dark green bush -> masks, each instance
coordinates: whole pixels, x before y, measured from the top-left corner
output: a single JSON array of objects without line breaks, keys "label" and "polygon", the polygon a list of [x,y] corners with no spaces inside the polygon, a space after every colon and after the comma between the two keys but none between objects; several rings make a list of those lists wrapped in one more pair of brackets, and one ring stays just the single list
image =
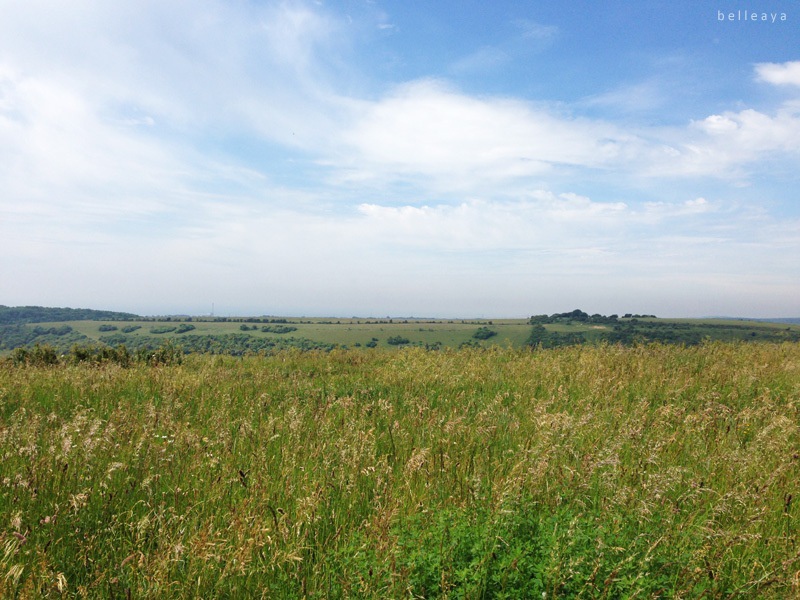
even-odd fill
[{"label": "dark green bush", "polygon": [[155,326],[150,328],[150,333],[155,334],[163,334],[170,333],[176,331],[177,327],[173,326]]},{"label": "dark green bush", "polygon": [[488,327],[481,327],[473,334],[473,338],[481,340],[485,340],[497,335],[497,332],[489,329]]},{"label": "dark green bush", "polygon": [[136,352],[136,361],[154,366],[163,366],[178,365],[183,362],[183,352],[182,348],[173,344],[169,340],[155,349],[141,348]]},{"label": "dark green bush", "polygon": [[115,347],[103,345],[74,345],[71,349],[67,359],[74,364],[81,363],[103,364],[112,363],[125,367],[129,366],[133,363],[134,359],[133,355],[129,352],[125,345],[121,344]]},{"label": "dark green bush", "polygon": [[32,348],[20,347],[16,348],[12,351],[11,358],[12,364],[23,366],[48,366],[58,364],[59,357],[56,351],[52,346],[46,345],[42,346],[37,344]]},{"label": "dark green bush", "polygon": [[272,325],[270,326],[262,326],[261,330],[266,333],[270,333],[283,334],[292,332],[297,330],[297,327],[290,326],[276,325]]}]

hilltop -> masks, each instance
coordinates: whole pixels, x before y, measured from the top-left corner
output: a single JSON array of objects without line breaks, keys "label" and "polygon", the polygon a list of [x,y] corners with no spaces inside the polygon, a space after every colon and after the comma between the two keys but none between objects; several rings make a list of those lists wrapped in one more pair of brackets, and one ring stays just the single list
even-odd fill
[{"label": "hilltop", "polygon": [[133,313],[77,308],[71,308],[32,306],[25,306],[11,307],[0,305],[0,324],[4,325],[32,323],[58,322],[92,320],[96,321],[105,320],[131,320],[141,318]]}]

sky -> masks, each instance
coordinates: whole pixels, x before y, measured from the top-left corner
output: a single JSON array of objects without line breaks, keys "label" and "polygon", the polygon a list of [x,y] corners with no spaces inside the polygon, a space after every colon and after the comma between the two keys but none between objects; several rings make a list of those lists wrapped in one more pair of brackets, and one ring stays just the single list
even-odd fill
[{"label": "sky", "polygon": [[83,307],[143,314],[335,316],[518,317],[574,310],[619,315],[777,317],[800,316],[800,4],[795,0],[547,1],[537,0],[342,0],[338,1],[204,0],[180,1],[0,0],[0,304]]}]

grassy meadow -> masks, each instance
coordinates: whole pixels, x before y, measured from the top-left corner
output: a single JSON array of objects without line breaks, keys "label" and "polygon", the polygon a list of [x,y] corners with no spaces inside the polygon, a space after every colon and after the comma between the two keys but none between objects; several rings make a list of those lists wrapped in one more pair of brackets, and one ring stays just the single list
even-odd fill
[{"label": "grassy meadow", "polygon": [[[416,346],[428,349],[459,348],[463,346],[517,348],[529,346],[549,347],[588,343],[629,344],[655,342],[695,345],[707,341],[800,342],[800,324],[713,319],[608,318],[597,315],[598,321],[582,321],[555,315],[542,323],[532,319],[408,319],[272,317],[211,318],[207,317],[162,317],[148,319],[92,319],[57,321],[13,322],[0,326],[0,357],[10,355],[15,348],[52,347],[58,354],[68,354],[73,346],[117,347],[124,345],[128,350],[155,349],[167,342],[181,348],[182,352],[238,355],[268,353],[294,348],[305,350],[330,350],[334,348],[389,349]],[[6,317],[16,309],[6,309]],[[52,313],[60,309],[40,309]]]},{"label": "grassy meadow", "polygon": [[[189,336],[217,336],[245,335],[263,339],[288,340],[300,338],[323,345],[350,347],[366,347],[374,340],[377,347],[398,348],[388,342],[389,338],[400,336],[412,344],[447,347],[456,347],[465,343],[476,342],[472,335],[481,327],[489,327],[495,334],[485,345],[491,344],[518,347],[523,346],[530,332],[530,326],[526,319],[464,320],[368,319],[329,319],[293,317],[280,319],[292,330],[286,333],[262,332],[262,326],[275,327],[275,324],[241,321],[219,321],[194,317],[190,322],[193,329],[185,333],[169,332],[158,334],[151,333],[167,326],[179,327],[187,321],[78,321],[43,323],[37,325],[44,328],[67,325],[93,342],[101,342],[110,335],[118,335],[124,327],[138,327],[133,331],[126,334],[123,342],[134,345],[142,338],[157,338],[158,342],[168,339],[179,345]],[[117,327],[115,331],[104,331],[100,328]],[[251,329],[242,331],[242,325]]]},{"label": "grassy meadow", "polygon": [[696,345],[574,346],[549,350],[489,349],[303,352],[292,350],[261,356],[188,355],[179,366],[61,364],[49,367],[0,365],[0,598],[800,598],[799,492],[800,482],[800,343],[713,343]]}]

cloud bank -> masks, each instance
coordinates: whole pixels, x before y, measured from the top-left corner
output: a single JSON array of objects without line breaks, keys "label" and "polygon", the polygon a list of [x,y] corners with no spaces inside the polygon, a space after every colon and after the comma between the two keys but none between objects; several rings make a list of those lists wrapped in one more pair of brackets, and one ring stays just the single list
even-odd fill
[{"label": "cloud bank", "polygon": [[[2,303],[98,306],[146,312],[203,311],[212,300],[243,312],[478,314],[521,315],[567,309],[578,303],[592,311],[619,312],[619,297],[636,299],[633,311],[682,314],[717,312],[772,314],[790,311],[799,293],[800,220],[789,189],[796,189],[800,147],[800,61],[755,64],[754,82],[786,94],[773,106],[732,104],[685,115],[681,125],[621,120],[614,111],[598,115],[597,108],[619,103],[621,90],[635,90],[654,111],[670,104],[664,90],[647,79],[575,102],[552,102],[520,95],[469,92],[455,80],[460,72],[480,70],[481,63],[516,59],[516,47],[478,44],[472,54],[454,57],[451,68],[436,76],[380,81],[360,69],[357,56],[389,20],[383,12],[352,16],[307,3],[232,4],[207,0],[192,5],[149,2],[129,8],[87,1],[65,5],[36,2],[0,8],[0,257]],[[519,35],[535,40],[537,53],[557,45],[563,34],[557,27],[530,22]]]}]

